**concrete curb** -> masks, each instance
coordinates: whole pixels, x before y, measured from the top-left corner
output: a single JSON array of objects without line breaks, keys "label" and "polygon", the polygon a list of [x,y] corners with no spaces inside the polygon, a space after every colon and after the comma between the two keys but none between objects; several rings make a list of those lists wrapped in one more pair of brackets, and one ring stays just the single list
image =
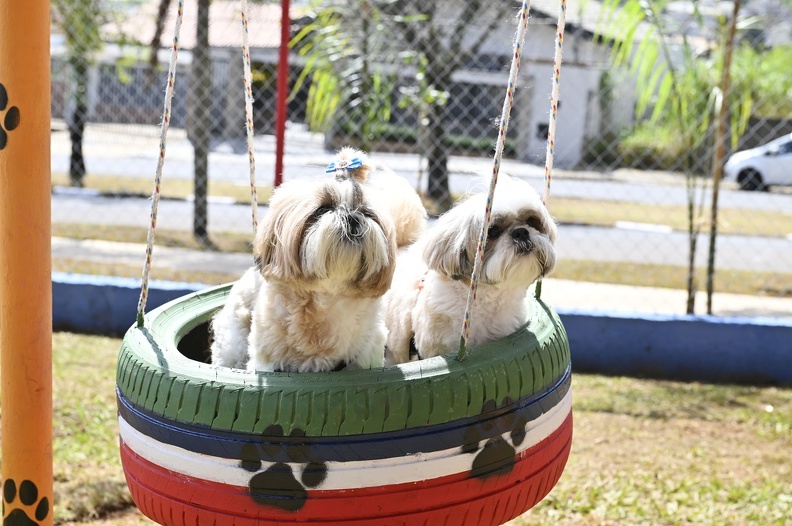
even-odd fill
[{"label": "concrete curb", "polygon": [[[558,308],[558,312],[569,337],[574,371],[692,381],[792,385],[792,321],[769,318],[726,318],[709,316],[653,315],[599,312]],[[53,273],[53,329],[122,336],[135,320],[141,282],[136,279]],[[202,284],[159,281],[151,281],[147,311],[179,297],[207,287]]]},{"label": "concrete curb", "polygon": [[557,309],[570,339],[573,369],[578,372],[589,372],[602,374],[636,376],[691,381],[792,385],[792,321],[764,317],[744,318],[729,318],[710,316],[630,314]]},{"label": "concrete curb", "polygon": [[[141,283],[139,279],[59,273],[52,273],[53,315],[53,330],[121,336],[135,323]],[[209,287],[201,284],[152,280],[150,284],[146,312],[181,296]]]}]

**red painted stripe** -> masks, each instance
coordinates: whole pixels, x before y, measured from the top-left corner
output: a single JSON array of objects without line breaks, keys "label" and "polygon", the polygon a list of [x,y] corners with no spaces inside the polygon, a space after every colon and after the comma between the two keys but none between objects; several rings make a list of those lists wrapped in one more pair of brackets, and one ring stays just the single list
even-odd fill
[{"label": "red painted stripe", "polygon": [[163,469],[138,456],[122,442],[121,454],[128,485],[136,503],[142,512],[153,520],[169,526],[215,525],[221,526],[275,525],[312,522],[327,525],[378,525],[457,524],[496,525],[501,524],[525,512],[546,496],[559,479],[570,452],[572,436],[572,417],[571,412],[560,428],[546,439],[517,457],[514,467],[509,473],[481,480],[469,478],[465,473],[417,483],[338,491],[309,490],[307,502],[299,511],[291,512],[258,504],[251,498],[247,487],[238,487],[192,478]]}]

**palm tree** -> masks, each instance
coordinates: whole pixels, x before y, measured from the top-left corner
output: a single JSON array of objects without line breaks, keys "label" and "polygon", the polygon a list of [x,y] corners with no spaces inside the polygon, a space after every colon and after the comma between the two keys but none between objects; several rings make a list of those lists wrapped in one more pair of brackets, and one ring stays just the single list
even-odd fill
[{"label": "palm tree", "polygon": [[427,129],[424,135],[428,168],[428,197],[433,200],[438,211],[446,211],[452,204],[448,174],[449,149],[446,138],[448,121],[443,103],[449,96],[453,74],[478,54],[480,48],[495,27],[508,19],[515,3],[510,1],[456,0],[441,2],[428,2],[421,0],[329,0],[318,3],[314,21],[296,36],[293,43],[307,60],[303,75],[311,75],[309,123],[316,129],[325,129],[331,125],[334,113],[346,103],[345,112],[358,107],[358,113],[363,119],[361,126],[370,128],[373,120],[386,121],[389,100],[386,95],[393,90],[382,73],[389,64],[392,69],[405,69],[405,58],[409,56],[413,63],[423,64],[424,75],[422,89],[440,94],[432,104],[425,105]]},{"label": "palm tree", "polygon": [[360,149],[368,150],[373,133],[373,123],[390,120],[391,75],[384,72],[383,65],[395,63],[396,53],[388,48],[389,37],[379,2],[372,0],[330,0],[314,4],[317,9],[313,15],[313,21],[301,29],[289,43],[307,61],[296,83],[295,92],[310,77],[306,114],[309,127],[319,131],[335,130],[342,126],[348,127],[347,134],[358,140]]},{"label": "palm tree", "polygon": [[[649,125],[661,123],[673,129],[684,145],[683,167],[687,189],[688,261],[686,313],[693,314],[695,309],[695,294],[698,288],[695,270],[695,258],[703,213],[703,199],[697,204],[697,196],[703,196],[701,188],[706,179],[698,176],[708,171],[700,162],[702,149],[709,148],[708,141],[717,101],[721,99],[732,118],[731,133],[734,141],[743,132],[749,116],[753,99],[752,90],[733,90],[723,96],[718,81],[721,77],[723,63],[695,52],[685,35],[671,35],[661,13],[668,0],[609,0],[605,5],[602,27],[619,28],[622,33],[599,35],[603,40],[612,44],[612,59],[616,67],[625,66],[634,74],[637,81],[638,99],[635,115],[641,120],[650,111]],[[681,59],[676,62],[673,58],[673,46],[681,50]],[[645,31],[640,42],[636,41],[638,26],[644,26]],[[678,46],[674,39],[682,39]]]}]

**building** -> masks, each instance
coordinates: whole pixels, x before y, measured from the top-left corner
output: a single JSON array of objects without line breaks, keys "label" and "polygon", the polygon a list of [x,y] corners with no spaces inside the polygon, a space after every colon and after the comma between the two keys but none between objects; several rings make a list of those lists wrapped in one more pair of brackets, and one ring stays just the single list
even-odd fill
[{"label": "building", "polygon": [[[588,145],[600,139],[606,130],[633,122],[633,85],[608,69],[610,46],[595,41],[599,3],[588,1],[585,14],[568,10],[564,41],[555,153],[557,167],[578,166]],[[160,70],[153,75],[148,65],[148,45],[154,33],[157,0],[149,0],[123,18],[123,22],[104,27],[106,44],[90,77],[89,104],[90,121],[157,124],[161,118],[163,89],[175,16],[175,1],[165,23],[159,55]],[[503,20],[486,38],[477,37],[489,23],[481,19],[467,29],[465,38],[478,44],[475,57],[454,72],[446,116],[450,133],[463,134],[474,140],[495,142],[512,54],[516,19]],[[560,3],[555,0],[533,0],[510,128],[510,150],[518,160],[544,164],[550,109],[550,96],[557,16]],[[213,73],[212,90],[212,128],[215,135],[232,138],[244,135],[244,105],[241,44],[243,32],[237,0],[213,0],[210,9],[210,41]],[[255,70],[256,132],[270,133],[274,122],[274,90],[280,34],[280,5],[250,3],[248,16],[251,60]],[[196,23],[196,0],[185,1],[171,126],[187,127],[190,82],[179,81],[189,77]],[[62,47],[53,47],[53,117],[67,115],[68,84]],[[298,121],[304,119],[304,92],[291,99],[288,119]],[[445,9],[452,18],[462,0],[441,0],[438,9]],[[291,9],[295,27],[304,21],[305,7],[299,5]],[[415,126],[418,120],[405,109],[394,113],[406,124]],[[404,67],[400,82],[409,83],[415,73]],[[299,69],[300,57],[292,57],[295,74]]]}]

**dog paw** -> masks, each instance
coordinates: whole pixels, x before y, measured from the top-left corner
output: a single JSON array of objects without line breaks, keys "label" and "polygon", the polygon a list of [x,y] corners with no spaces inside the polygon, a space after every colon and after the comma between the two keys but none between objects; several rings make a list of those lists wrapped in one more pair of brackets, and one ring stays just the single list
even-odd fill
[{"label": "dog paw", "polygon": [[[470,477],[483,479],[493,476],[509,473],[515,465],[516,449],[525,439],[527,422],[523,416],[518,417],[511,411],[496,419],[502,432],[493,436],[494,426],[492,419],[484,420],[480,424],[468,427],[464,434],[464,445],[460,448],[464,454],[475,454],[471,468]],[[483,406],[483,414],[489,413],[497,409],[497,403],[493,400],[488,400]],[[507,397],[502,402],[501,407],[511,405],[513,401]]]},{"label": "dog paw", "polygon": [[[256,473],[250,480],[248,485],[251,497],[259,504],[275,507],[288,511],[300,511],[309,497],[307,490],[319,487],[324,481],[327,475],[327,463],[311,458],[311,447],[298,441],[305,436],[305,431],[295,428],[288,437],[296,439],[283,448],[279,445],[265,442],[258,444],[247,443],[243,448],[240,466],[247,471]],[[281,425],[271,425],[264,432],[263,437],[285,437]],[[263,461],[272,462],[263,472]]]},{"label": "dog paw", "polygon": [[[20,119],[20,112],[17,106],[11,106],[5,114],[4,118],[0,119],[0,150],[4,149],[8,141],[8,132],[12,131],[19,125]],[[4,85],[0,83],[0,112],[5,112],[8,102],[8,94]]]},{"label": "dog paw", "polygon": [[[47,496],[40,498],[37,486],[31,480],[23,480],[18,487],[14,479],[6,479],[3,484],[3,526],[38,526],[40,522],[46,519],[50,511],[49,501]],[[5,510],[12,507],[11,511],[7,515]],[[28,512],[36,519],[31,518]],[[21,503],[21,508],[17,502]]]}]

